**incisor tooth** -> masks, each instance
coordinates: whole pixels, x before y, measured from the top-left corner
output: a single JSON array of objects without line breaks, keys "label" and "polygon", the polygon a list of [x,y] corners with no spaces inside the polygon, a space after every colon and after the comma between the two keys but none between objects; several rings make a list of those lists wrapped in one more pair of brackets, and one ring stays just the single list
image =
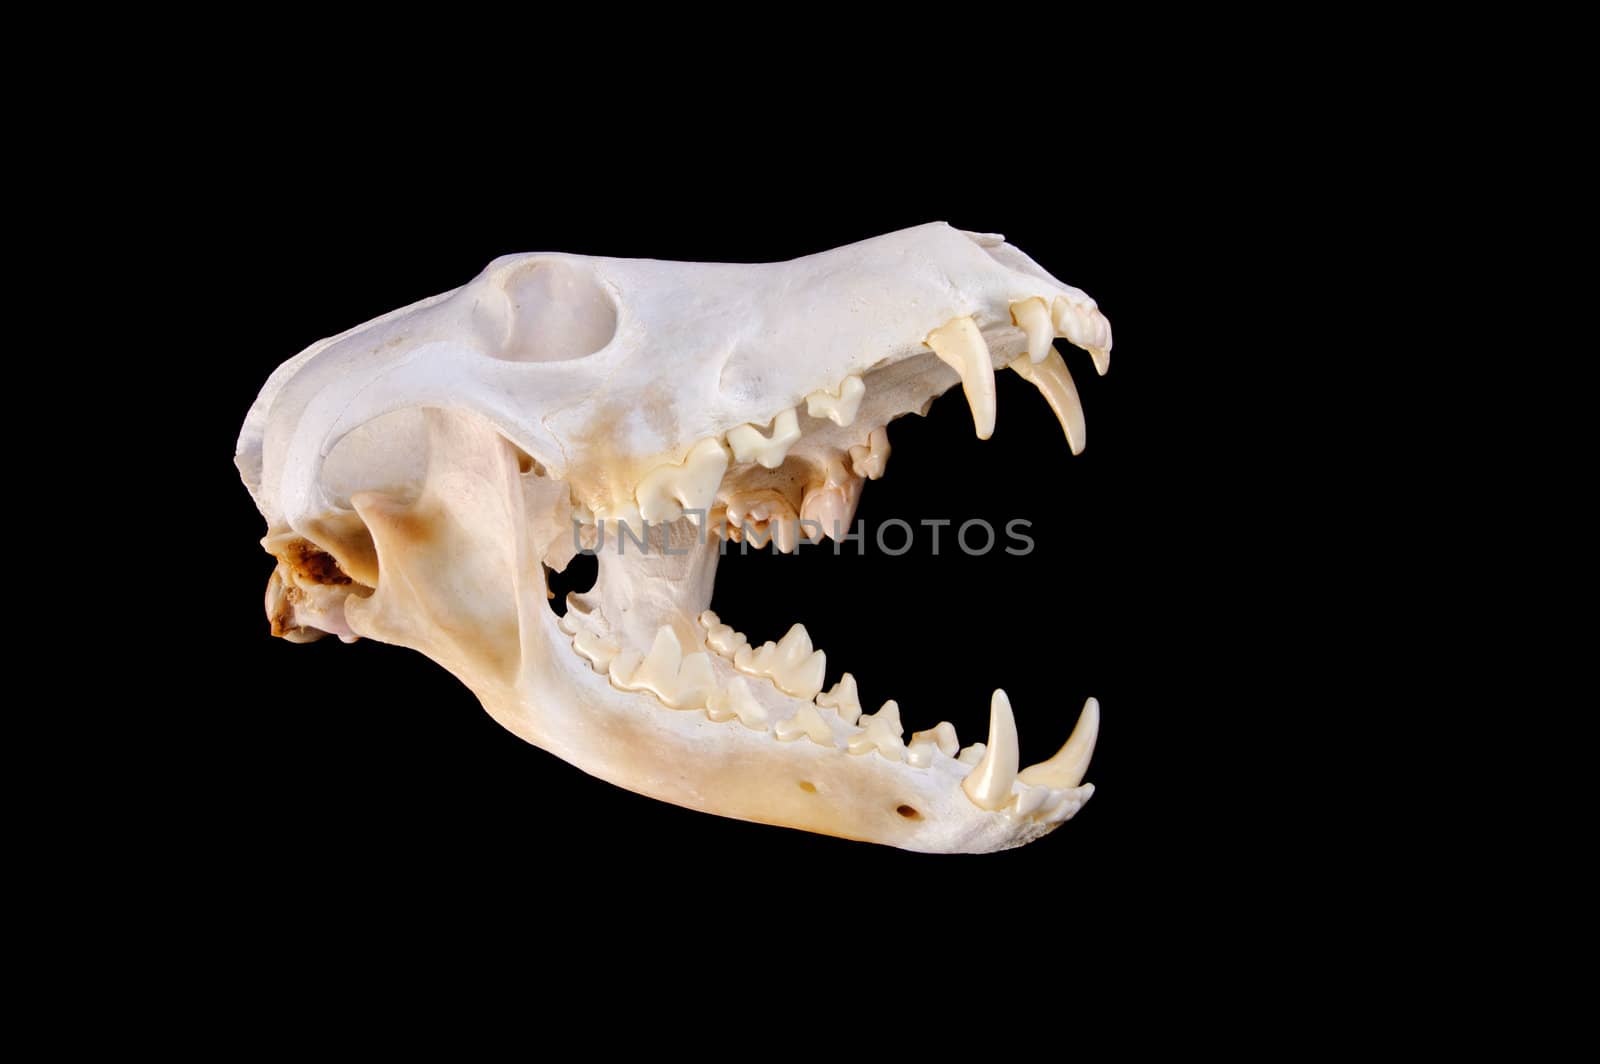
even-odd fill
[{"label": "incisor tooth", "polygon": [[705,707],[709,718],[716,722],[724,722],[737,717],[743,725],[754,730],[765,731],[767,724],[767,714],[765,708],[756,699],[747,682],[735,676],[730,681],[727,687],[713,691],[708,698]]},{"label": "incisor tooth", "polygon": [[801,705],[799,711],[789,718],[778,722],[774,727],[774,735],[781,741],[793,741],[804,735],[819,745],[829,746],[833,745],[833,731],[820,715],[814,705],[808,702]]},{"label": "incisor tooth", "polygon": [[574,647],[578,654],[590,662],[596,672],[606,672],[612,660],[619,652],[619,647],[588,630],[580,630],[574,638]]},{"label": "incisor tooth", "polygon": [[870,431],[867,444],[853,446],[849,449],[852,471],[859,477],[875,480],[883,476],[890,453],[890,447],[885,426]]},{"label": "incisor tooth", "polygon": [[1086,425],[1080,400],[1074,383],[1060,354],[1052,347],[1042,363],[1034,365],[1025,358],[1016,359],[1008,366],[1038,389],[1058,418],[1073,454],[1080,454],[1086,445]]},{"label": "incisor tooth", "polygon": [[1050,309],[1043,298],[1036,297],[1011,304],[1011,310],[1014,322],[1023,329],[1027,337],[1029,360],[1034,363],[1040,362],[1051,348],[1051,343],[1055,335]]},{"label": "incisor tooth", "polygon": [[961,784],[963,790],[976,806],[987,810],[999,810],[1010,800],[1012,786],[1017,776],[1019,747],[1014,718],[1009,700],[1003,690],[997,688],[991,699],[991,716],[988,740],[983,757]]},{"label": "incisor tooth", "polygon": [[681,464],[659,466],[646,474],[637,487],[635,495],[641,517],[649,522],[670,521],[680,518],[684,509],[704,510],[709,507],[728,465],[728,452],[714,437],[701,440],[694,446]]},{"label": "incisor tooth", "polygon": [[814,418],[825,418],[842,427],[850,425],[855,419],[865,389],[861,377],[852,375],[844,378],[835,394],[822,389],[806,396],[807,413]]},{"label": "incisor tooth", "polygon": [[1048,787],[1029,787],[1024,789],[1017,794],[1012,812],[1018,816],[1028,816],[1040,807],[1051,792]]},{"label": "incisor tooth", "polygon": [[939,722],[933,729],[914,732],[908,745],[906,758],[907,762],[915,767],[926,767],[932,763],[934,751],[938,751],[953,758],[959,750],[959,742],[955,728],[949,721]]},{"label": "incisor tooth", "polygon": [[864,729],[850,738],[848,745],[849,754],[863,755],[875,750],[887,759],[896,761],[903,760],[905,748],[902,738],[903,730],[897,702],[889,700],[882,705],[876,714],[861,716],[858,722]]},{"label": "incisor tooth", "polygon": [[1069,791],[1063,792],[1059,802],[1043,815],[1042,819],[1045,824],[1059,823],[1075,815],[1093,794],[1095,789],[1093,784],[1085,784],[1080,787]]},{"label": "incisor tooth", "polygon": [[1065,337],[1075,345],[1088,351],[1091,355],[1098,375],[1104,376],[1108,370],[1112,339],[1109,322],[1094,305],[1076,305],[1064,297],[1057,296],[1053,304],[1053,316],[1057,334]]},{"label": "incisor tooth", "polygon": [[846,724],[854,725],[860,717],[862,712],[856,682],[851,674],[847,672],[841,678],[830,690],[818,694],[814,701],[820,707],[833,709]]},{"label": "incisor tooth", "polygon": [[1099,707],[1097,699],[1090,697],[1086,702],[1071,736],[1052,758],[1024,769],[1017,778],[1024,784],[1059,789],[1076,788],[1081,783],[1092,757],[1097,738],[1099,722]]},{"label": "incisor tooth", "polygon": [[977,437],[984,440],[989,439],[994,430],[997,406],[993,362],[984,337],[973,319],[966,316],[951,321],[930,333],[925,341],[938,357],[960,374],[964,392],[971,408]]},{"label": "incisor tooth", "polygon": [[775,468],[783,462],[789,448],[800,439],[801,434],[795,409],[791,408],[780,413],[773,419],[770,436],[751,424],[737,426],[726,434],[735,459],[740,462],[754,461],[766,468]]}]

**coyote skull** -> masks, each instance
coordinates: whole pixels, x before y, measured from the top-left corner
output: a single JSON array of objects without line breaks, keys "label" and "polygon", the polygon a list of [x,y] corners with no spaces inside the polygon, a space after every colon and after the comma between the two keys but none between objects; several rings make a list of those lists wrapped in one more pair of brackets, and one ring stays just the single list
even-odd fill
[{"label": "coyote skull", "polygon": [[[937,222],[785,263],[734,266],[529,253],[498,258],[470,283],[315,344],[274,371],[246,417],[235,460],[269,528],[262,545],[278,559],[265,602],[274,634],[293,640],[370,637],[420,650],[460,678],[503,727],[594,775],[647,796],[722,815],[930,852],[986,852],[1031,842],[1073,815],[1094,791],[1082,781],[1098,732],[1098,706],[1091,698],[1058,755],[1019,772],[1014,717],[1003,690],[993,693],[988,741],[961,748],[949,722],[905,737],[895,702],[865,714],[850,673],[824,691],[825,658],[800,625],[758,648],[708,610],[721,540],[746,538],[786,550],[850,524],[864,481],[882,476],[890,452],[885,426],[960,383],[981,439],[996,422],[995,369],[1009,367],[1041,389],[1075,454],[1084,447],[1084,415],[1054,338],[1065,337],[1107,371],[1111,329],[1086,293],[1061,283],[1000,237],[962,232]],[[548,600],[546,570],[562,571],[582,544],[598,552],[599,581],[557,613]]]}]

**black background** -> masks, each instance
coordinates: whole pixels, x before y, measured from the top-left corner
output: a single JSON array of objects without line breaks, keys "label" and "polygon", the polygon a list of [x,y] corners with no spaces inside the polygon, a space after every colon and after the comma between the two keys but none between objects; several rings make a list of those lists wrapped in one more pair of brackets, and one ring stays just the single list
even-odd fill
[{"label": "black background", "polygon": [[[927,166],[887,147],[809,156],[748,151],[711,161],[644,149],[605,165],[555,156],[469,168],[352,153],[286,165],[237,156],[201,164],[189,180],[208,189],[192,253],[231,252],[205,284],[230,295],[204,335],[207,403],[182,425],[201,493],[207,622],[185,640],[181,730],[195,780],[175,819],[192,852],[264,925],[447,918],[521,921],[525,913],[602,915],[612,928],[680,928],[685,936],[760,923],[890,938],[981,927],[1000,907],[1041,949],[1062,948],[1095,932],[1189,922],[1218,889],[1274,867],[1275,835],[1250,828],[1279,803],[1241,776],[1281,759],[1257,735],[1239,758],[1242,724],[1277,660],[1260,643],[1254,591],[1263,554],[1241,563],[1238,547],[1268,549],[1268,530],[1231,512],[1242,454],[1222,410],[1256,402],[1263,391],[1228,396],[1224,383],[1245,357],[1237,269],[1246,252],[1216,237],[1217,207],[1185,193],[1152,161],[1027,167],[974,152]],[[937,401],[929,417],[895,421],[887,477],[867,485],[859,513],[870,529],[888,518],[1031,519],[1035,553],[970,558],[948,547],[932,558],[926,534],[904,558],[805,547],[798,555],[724,558],[713,607],[755,640],[774,638],[799,619],[829,656],[830,678],[853,671],[868,709],[896,698],[909,732],[949,718],[966,743],[983,739],[989,692],[1003,685],[1017,710],[1024,764],[1050,755],[1069,732],[1085,696],[1100,698],[1104,725],[1089,777],[1098,792],[1079,815],[1042,841],[1000,855],[928,856],[717,818],[662,804],[600,782],[499,729],[453,677],[416,653],[375,643],[294,645],[269,637],[260,597],[273,563],[257,544],[264,527],[230,462],[239,423],[270,370],[313,341],[470,279],[495,255],[538,250],[683,260],[759,261],[791,258],[933,219],[1006,236],[1058,277],[1091,293],[1114,325],[1112,372],[1097,378],[1086,354],[1063,346],[1087,411],[1088,451],[1074,459],[1042,399],[1014,375],[1001,375],[996,435],[979,443],[958,390]]]}]

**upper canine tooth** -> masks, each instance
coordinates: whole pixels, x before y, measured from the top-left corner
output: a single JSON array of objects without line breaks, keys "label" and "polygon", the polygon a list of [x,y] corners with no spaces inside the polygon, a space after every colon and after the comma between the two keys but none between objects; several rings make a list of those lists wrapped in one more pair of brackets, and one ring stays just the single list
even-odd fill
[{"label": "upper canine tooth", "polygon": [[717,722],[727,721],[737,716],[741,723],[754,730],[765,731],[767,726],[767,711],[755,697],[747,682],[735,676],[726,687],[713,691],[708,697],[705,707],[708,717]]},{"label": "upper canine tooth", "polygon": [[858,477],[874,480],[882,477],[890,452],[890,447],[885,426],[871,430],[866,445],[856,445],[849,448],[852,470]]},{"label": "upper canine tooth", "polygon": [[774,728],[774,735],[781,741],[792,741],[804,735],[820,745],[829,746],[833,745],[834,739],[832,730],[820,715],[814,705],[808,702],[802,704],[797,712],[789,718],[777,722]]},{"label": "upper canine tooth", "polygon": [[850,425],[854,421],[865,390],[863,381],[859,376],[851,375],[843,379],[836,393],[820,390],[809,394],[805,400],[808,414],[814,418],[825,418],[842,427]]},{"label": "upper canine tooth", "polygon": [[860,717],[858,722],[865,729],[851,737],[847,747],[851,754],[862,755],[875,750],[887,759],[898,761],[904,758],[905,748],[902,738],[903,731],[897,702],[889,700],[874,714]]},{"label": "upper canine tooth", "polygon": [[1109,322],[1094,304],[1076,305],[1064,297],[1057,296],[1053,304],[1053,316],[1057,334],[1065,337],[1076,346],[1085,349],[1091,354],[1098,375],[1104,376],[1108,370],[1112,341]]},{"label": "upper canine tooth", "polygon": [[964,392],[971,408],[977,437],[986,440],[992,435],[995,426],[997,403],[992,358],[984,338],[973,318],[967,316],[954,319],[929,334],[925,341],[938,357],[960,374]]},{"label": "upper canine tooth", "polygon": [[1039,363],[1051,348],[1051,343],[1055,335],[1050,309],[1043,298],[1035,297],[1014,303],[1010,307],[1014,322],[1026,332],[1029,358],[1032,363]]},{"label": "upper canine tooth", "polygon": [[635,495],[643,520],[652,522],[677,520],[685,510],[707,510],[712,502],[728,465],[728,453],[721,443],[712,437],[698,441],[681,464],[660,466],[646,474],[637,487]]},{"label": "upper canine tooth", "polygon": [[1024,769],[1017,778],[1023,783],[1032,786],[1042,786],[1054,789],[1065,789],[1079,787],[1092,757],[1097,738],[1100,713],[1097,699],[1090,697],[1086,702],[1071,736],[1052,758]]},{"label": "upper canine tooth", "polygon": [[727,439],[736,461],[743,462],[755,461],[769,470],[781,465],[790,447],[800,439],[801,434],[795,409],[791,408],[777,415],[772,421],[770,437],[752,424],[740,425],[728,431]]},{"label": "upper canine tooth", "polygon": [[859,700],[857,685],[851,673],[843,673],[840,680],[828,691],[819,693],[814,700],[817,705],[824,708],[832,708],[846,724],[855,724],[861,715],[862,709]]},{"label": "upper canine tooth", "polygon": [[976,806],[987,810],[998,810],[1010,801],[1012,786],[1017,777],[1019,746],[1013,713],[1008,698],[1003,690],[997,688],[991,699],[991,716],[988,740],[983,757],[962,782],[961,787]]},{"label": "upper canine tooth", "polygon": [[1056,415],[1074,455],[1080,454],[1086,445],[1086,425],[1080,400],[1074,383],[1060,354],[1052,347],[1043,361],[1036,366],[1023,357],[1010,362],[1009,367],[1031,383],[1041,392]]},{"label": "upper canine tooth", "polygon": [[935,750],[953,758],[959,750],[959,742],[955,728],[951,723],[945,721],[937,724],[934,728],[913,733],[906,755],[907,762],[915,767],[927,767],[932,761]]}]

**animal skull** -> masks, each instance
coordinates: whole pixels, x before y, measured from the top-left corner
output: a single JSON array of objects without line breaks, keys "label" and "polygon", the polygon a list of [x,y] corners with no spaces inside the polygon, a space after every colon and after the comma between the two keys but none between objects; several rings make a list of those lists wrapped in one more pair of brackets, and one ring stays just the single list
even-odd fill
[{"label": "animal skull", "polygon": [[[798,623],[778,642],[756,647],[708,610],[721,539],[746,537],[793,551],[800,540],[848,528],[865,479],[881,477],[890,451],[885,426],[961,383],[980,439],[993,432],[996,367],[1010,367],[1042,390],[1076,454],[1084,447],[1083,411],[1054,337],[1086,349],[1103,375],[1112,349],[1109,324],[1086,294],[1055,279],[1004,239],[933,223],[785,263],[725,265],[529,254],[500,257],[469,283],[315,344],[274,371],[245,419],[235,461],[270,529],[262,544],[278,559],[265,602],[273,633],[291,640],[373,638],[420,650],[459,677],[503,727],[594,775],[643,794],[708,812],[929,852],[985,852],[1025,844],[1072,817],[1094,790],[1081,782],[1096,741],[1099,708],[1092,698],[1057,756],[1019,772],[1016,726],[1004,691],[994,692],[988,741],[961,749],[948,722],[905,738],[895,702],[864,715],[851,674],[823,691],[825,658]],[[577,551],[578,532],[599,550],[599,581],[558,615],[547,601],[545,567],[561,572]]]}]

